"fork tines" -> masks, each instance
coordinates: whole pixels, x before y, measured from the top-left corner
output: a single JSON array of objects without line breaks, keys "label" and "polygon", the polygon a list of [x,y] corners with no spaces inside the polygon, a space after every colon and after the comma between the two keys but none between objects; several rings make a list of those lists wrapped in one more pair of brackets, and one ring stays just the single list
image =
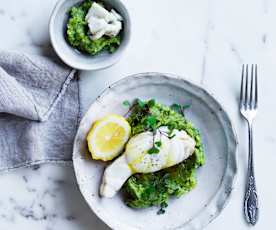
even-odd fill
[{"label": "fork tines", "polygon": [[[247,64],[242,66],[242,78],[240,94],[240,108],[247,109],[256,109],[258,104],[258,95],[257,76],[257,64],[252,64],[251,67],[251,71],[250,76],[251,74],[251,79],[249,79],[249,65]],[[249,89],[249,85],[250,83],[250,87]]]}]

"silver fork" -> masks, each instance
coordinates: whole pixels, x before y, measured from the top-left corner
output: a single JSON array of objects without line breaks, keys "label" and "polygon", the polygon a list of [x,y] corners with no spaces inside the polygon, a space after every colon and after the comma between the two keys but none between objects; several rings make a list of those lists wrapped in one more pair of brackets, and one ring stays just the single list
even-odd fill
[{"label": "silver fork", "polygon": [[258,102],[258,97],[257,74],[257,65],[251,65],[251,80],[249,74],[248,65],[243,65],[242,70],[242,75],[240,97],[240,111],[243,116],[247,121],[248,125],[249,137],[249,146],[248,165],[248,169],[247,182],[244,200],[244,212],[246,220],[249,224],[255,225],[258,219],[258,214],[259,210],[258,205],[258,197],[256,189],[255,179],[254,175],[253,154],[253,127],[252,129],[254,119],[257,112]]}]

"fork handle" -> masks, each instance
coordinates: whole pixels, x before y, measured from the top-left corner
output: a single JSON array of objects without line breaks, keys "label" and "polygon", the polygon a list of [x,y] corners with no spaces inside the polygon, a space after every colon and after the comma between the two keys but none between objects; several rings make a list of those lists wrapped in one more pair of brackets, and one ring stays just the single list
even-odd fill
[{"label": "fork handle", "polygon": [[248,122],[249,138],[249,146],[248,167],[248,174],[246,190],[244,200],[244,212],[246,220],[249,224],[255,225],[258,219],[259,214],[258,201],[258,197],[256,187],[254,172],[253,157],[253,135],[252,122]]}]

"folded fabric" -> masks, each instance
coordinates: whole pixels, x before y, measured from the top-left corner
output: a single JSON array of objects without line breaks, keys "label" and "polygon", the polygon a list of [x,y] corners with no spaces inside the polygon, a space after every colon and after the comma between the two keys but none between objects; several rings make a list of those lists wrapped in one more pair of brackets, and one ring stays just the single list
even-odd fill
[{"label": "folded fabric", "polygon": [[76,76],[76,71],[58,62],[46,57],[8,52],[1,51],[0,54],[0,172],[9,170],[14,168],[47,162],[66,162],[71,161],[73,140],[78,126],[80,109],[78,83]]}]

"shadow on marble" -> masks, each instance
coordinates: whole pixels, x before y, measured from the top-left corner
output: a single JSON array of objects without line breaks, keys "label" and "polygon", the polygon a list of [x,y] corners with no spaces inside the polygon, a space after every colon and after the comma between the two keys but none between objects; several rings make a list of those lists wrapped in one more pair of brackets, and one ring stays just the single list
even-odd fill
[{"label": "shadow on marble", "polygon": [[[81,194],[77,186],[74,173],[72,167],[63,167],[63,176],[65,181],[69,181],[70,184],[61,184],[61,187],[63,187],[60,192],[64,199],[65,200],[64,207],[67,213],[72,213],[72,215],[66,216],[67,221],[73,220],[77,226],[79,230],[89,230],[93,229],[93,227],[98,230],[107,230],[109,229],[92,211],[86,203]],[[70,187],[70,191],[69,193],[66,186]]]}]

